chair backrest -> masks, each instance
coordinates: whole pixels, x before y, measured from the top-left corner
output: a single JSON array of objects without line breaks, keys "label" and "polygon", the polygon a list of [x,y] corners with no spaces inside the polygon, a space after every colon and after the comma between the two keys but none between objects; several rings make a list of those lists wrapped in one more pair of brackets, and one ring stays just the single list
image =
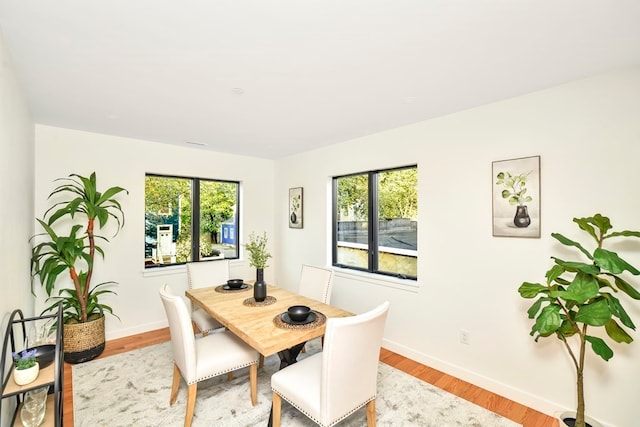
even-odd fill
[{"label": "chair backrest", "polygon": [[300,277],[298,293],[301,295],[329,304],[330,302],[333,283],[333,270],[303,264]]},{"label": "chair backrest", "polygon": [[214,261],[204,261],[188,263],[186,264],[189,289],[193,289],[205,287],[216,286],[226,283],[229,278],[229,260],[216,260]]},{"label": "chair backrest", "polygon": [[327,319],[322,356],[321,388],[320,401],[320,419],[327,425],[351,412],[355,408],[359,407],[376,397],[378,365],[381,345],[387,316],[390,304],[386,302],[370,311],[353,317]]},{"label": "chair backrest", "polygon": [[169,286],[165,284],[159,291],[162,302],[168,319],[172,344],[174,359],[183,376],[188,383],[196,378],[196,360],[195,339],[191,322],[191,318],[186,303],[180,296],[173,294]]}]

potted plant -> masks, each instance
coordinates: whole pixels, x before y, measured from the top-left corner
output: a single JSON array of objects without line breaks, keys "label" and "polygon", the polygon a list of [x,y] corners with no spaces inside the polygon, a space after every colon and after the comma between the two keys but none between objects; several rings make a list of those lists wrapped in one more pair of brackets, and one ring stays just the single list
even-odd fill
[{"label": "potted plant", "polygon": [[266,247],[268,241],[266,233],[265,231],[260,237],[253,232],[249,235],[249,243],[244,245],[248,253],[250,265],[256,268],[256,281],[254,285],[254,297],[257,302],[265,301],[266,296],[266,284],[264,281],[264,269],[268,266],[267,263],[271,255],[267,250]]},{"label": "potted plant", "polygon": [[14,380],[17,385],[25,385],[34,381],[37,377],[39,373],[39,365],[36,358],[36,349],[26,349],[21,352],[15,352],[12,354],[14,361]]},{"label": "potted plant", "polygon": [[[97,244],[97,240],[108,242],[106,238],[95,234],[95,228],[101,229],[108,224],[115,224],[115,236],[124,225],[124,215],[120,203],[115,197],[119,194],[129,192],[121,187],[112,187],[102,192],[97,189],[96,176],[94,171],[88,178],[74,173],[65,178],[55,179],[62,183],[49,194],[49,199],[55,196],[62,196],[64,200],[57,202],[45,212],[44,219],[36,219],[45,232],[36,235],[31,239],[44,238],[41,242],[34,245],[31,256],[32,292],[34,280],[37,276],[48,297],[48,301],[54,301],[44,312],[56,309],[58,302],[62,301],[65,361],[72,363],[76,363],[96,358],[104,349],[104,312],[113,314],[112,308],[100,301],[102,295],[116,293],[107,287],[115,282],[110,281],[92,285],[91,280],[93,275],[96,252],[104,257],[104,250]],[[60,278],[67,274],[72,286],[61,287],[56,296],[54,292]],[[68,218],[71,224],[62,220]],[[66,231],[56,231],[55,227]]]},{"label": "potted plant", "polygon": [[636,277],[640,271],[625,261],[615,252],[604,248],[605,241],[613,238],[640,237],[640,231],[625,231],[613,232],[609,218],[598,214],[591,217],[573,219],[580,229],[590,236],[595,242],[595,247],[591,252],[581,244],[557,233],[550,234],[562,244],[579,250],[586,260],[569,261],[551,256],[555,263],[545,274],[546,280],[545,284],[523,282],[518,291],[523,298],[537,298],[528,311],[528,317],[536,320],[530,332],[536,341],[541,338],[554,336],[562,342],[574,365],[576,374],[577,407],[574,422],[570,420],[564,421],[568,426],[585,427],[584,372],[587,347],[607,362],[614,355],[613,351],[604,339],[590,333],[590,328],[604,328],[604,332],[615,343],[629,343],[634,340],[626,331],[624,327],[635,330],[635,326],[621,302],[614,294],[620,291],[635,300],[640,299],[640,292],[622,276],[626,272]]},{"label": "potted plant", "polygon": [[496,177],[497,178],[496,185],[500,185],[504,187],[501,195],[503,199],[507,199],[510,205],[516,206],[516,213],[514,219],[514,225],[521,228],[528,227],[531,222],[530,216],[528,214],[527,206],[524,204],[533,200],[531,196],[527,195],[527,190],[526,185],[529,173],[513,175],[508,171],[506,172],[499,172]]}]

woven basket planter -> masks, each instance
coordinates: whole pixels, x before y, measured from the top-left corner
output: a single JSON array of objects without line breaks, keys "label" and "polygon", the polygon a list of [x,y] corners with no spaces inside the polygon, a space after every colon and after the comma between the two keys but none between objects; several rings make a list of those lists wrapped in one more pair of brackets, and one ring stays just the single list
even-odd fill
[{"label": "woven basket planter", "polygon": [[69,323],[64,325],[63,333],[64,337],[64,360],[69,363],[82,363],[94,359],[102,353],[105,347],[105,325],[104,316],[100,316],[99,318],[82,323]]}]

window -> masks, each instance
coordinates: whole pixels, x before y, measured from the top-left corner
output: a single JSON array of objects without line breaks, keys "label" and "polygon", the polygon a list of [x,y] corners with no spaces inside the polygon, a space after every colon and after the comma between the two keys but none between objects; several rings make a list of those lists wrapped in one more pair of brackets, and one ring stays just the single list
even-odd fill
[{"label": "window", "polygon": [[366,172],[333,178],[333,265],[341,267],[411,279],[417,279],[417,214],[418,208],[417,185],[417,165],[399,168]]},{"label": "window", "polygon": [[179,177],[162,176],[147,174],[145,180],[145,268],[180,264],[188,262],[220,258],[238,258],[238,214],[239,182]]}]

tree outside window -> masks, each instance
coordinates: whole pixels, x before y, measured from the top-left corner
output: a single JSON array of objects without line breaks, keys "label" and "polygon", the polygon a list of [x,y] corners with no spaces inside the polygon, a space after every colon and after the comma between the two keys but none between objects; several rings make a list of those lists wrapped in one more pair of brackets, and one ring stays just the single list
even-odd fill
[{"label": "tree outside window", "polygon": [[417,166],[366,172],[334,178],[334,230],[333,265],[406,278],[417,278],[417,211],[418,207],[417,186]]},{"label": "tree outside window", "polygon": [[154,175],[145,176],[145,267],[156,267],[217,258],[238,258],[237,228],[239,187],[238,182]]}]

